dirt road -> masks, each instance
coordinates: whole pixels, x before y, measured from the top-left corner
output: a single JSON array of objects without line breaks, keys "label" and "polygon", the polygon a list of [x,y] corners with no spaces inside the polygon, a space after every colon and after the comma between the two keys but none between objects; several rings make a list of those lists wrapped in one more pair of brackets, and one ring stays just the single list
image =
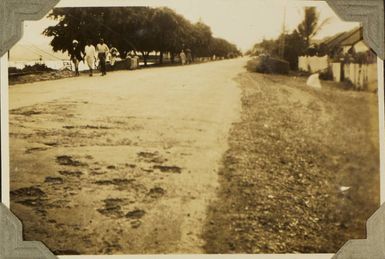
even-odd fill
[{"label": "dirt road", "polygon": [[111,73],[106,77],[83,77],[12,86],[10,90],[11,192],[11,208],[23,222],[26,240],[43,240],[56,254],[132,254],[167,253],[333,253],[348,239],[365,238],[365,221],[379,207],[379,174],[377,96],[373,93],[347,91],[336,88],[335,83],[325,82],[322,90],[311,89],[305,85],[305,78],[247,73],[243,67],[247,60],[237,59],[197,65]]},{"label": "dirt road", "polygon": [[218,185],[217,173],[222,156],[227,148],[227,135],[232,123],[238,119],[240,107],[240,90],[233,79],[244,70],[245,59],[238,59],[181,67],[159,68],[130,72],[124,71],[111,73],[104,77],[99,76],[74,78],[12,86],[10,90],[11,200],[11,210],[24,222],[25,240],[40,240],[58,254],[126,254],[149,253],[202,253],[203,240],[201,236],[208,204],[215,196]]}]

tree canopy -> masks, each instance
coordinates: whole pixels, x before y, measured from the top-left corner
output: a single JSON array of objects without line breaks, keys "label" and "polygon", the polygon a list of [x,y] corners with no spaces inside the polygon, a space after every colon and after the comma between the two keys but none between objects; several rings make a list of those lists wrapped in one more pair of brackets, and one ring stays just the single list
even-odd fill
[{"label": "tree canopy", "polygon": [[186,48],[190,49],[194,55],[199,57],[216,55],[219,56],[227,56],[232,53],[239,55],[240,53],[236,46],[223,39],[218,39],[213,37],[210,27],[201,22],[196,23],[192,23],[171,9],[167,8],[135,7],[89,7],[85,8],[56,8],[47,16],[59,22],[56,25],[46,28],[42,34],[53,38],[51,42],[54,51],[60,51],[64,52],[70,49],[74,39],[78,40],[82,47],[90,40],[92,44],[96,44],[102,37],[108,45],[110,44],[117,48],[123,56],[130,51],[140,52],[144,58],[148,57],[149,53],[154,51],[162,53],[168,52],[175,54]]}]

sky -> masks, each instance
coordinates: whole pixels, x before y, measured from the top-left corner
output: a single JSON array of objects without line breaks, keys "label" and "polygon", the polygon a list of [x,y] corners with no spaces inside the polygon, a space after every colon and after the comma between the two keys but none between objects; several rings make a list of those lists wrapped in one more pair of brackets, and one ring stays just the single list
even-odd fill
[{"label": "sky", "polygon": [[[192,22],[202,21],[211,27],[214,36],[223,38],[235,44],[243,51],[250,49],[254,44],[263,40],[277,37],[283,31],[283,24],[285,24],[286,31],[290,32],[297,27],[302,20],[304,14],[302,9],[306,6],[316,6],[320,14],[320,20],[329,19],[329,23],[324,26],[320,32],[315,38],[319,39],[328,36],[357,27],[359,23],[342,22],[325,1],[279,0],[82,0],[80,5],[78,0],[62,0],[56,7],[106,6],[120,6],[124,5],[135,6],[150,6],[155,7],[166,6],[183,15]],[[45,27],[56,24],[56,22],[44,17],[41,21],[29,21],[24,23],[24,35],[19,44],[49,45],[50,39],[41,34]],[[286,17],[284,14],[286,10]]]}]

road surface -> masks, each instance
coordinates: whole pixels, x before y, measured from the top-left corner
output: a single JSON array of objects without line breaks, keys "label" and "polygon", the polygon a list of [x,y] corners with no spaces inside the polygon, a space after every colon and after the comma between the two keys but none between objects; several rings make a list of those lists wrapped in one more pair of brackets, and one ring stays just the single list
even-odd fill
[{"label": "road surface", "polygon": [[110,73],[105,77],[98,76],[73,78],[12,86],[10,90],[11,198],[11,210],[23,221],[26,240],[41,240],[56,254],[202,253],[203,240],[201,236],[209,203],[214,199],[218,184],[217,174],[222,156],[227,148],[227,136],[232,123],[239,119],[240,107],[240,91],[234,78],[244,70],[245,58],[197,65],[149,69],[136,71],[119,71]]},{"label": "road surface", "polygon": [[246,72],[244,68],[247,59],[235,59],[196,65],[113,72],[104,77],[81,77],[12,86],[10,90],[11,191],[11,210],[23,221],[25,240],[42,240],[56,254],[146,254],[181,253],[335,253],[347,240],[366,238],[365,221],[379,207],[379,164],[377,95],[373,93],[352,91],[340,89],[341,84],[324,80],[322,89],[313,89],[306,86],[306,78],[290,76],[268,75]]}]

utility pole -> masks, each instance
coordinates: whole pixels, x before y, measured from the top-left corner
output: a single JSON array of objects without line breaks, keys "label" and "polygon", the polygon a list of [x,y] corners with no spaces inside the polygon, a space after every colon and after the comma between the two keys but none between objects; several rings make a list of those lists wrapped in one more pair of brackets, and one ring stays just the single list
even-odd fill
[{"label": "utility pole", "polygon": [[279,54],[282,59],[284,59],[285,50],[285,46],[286,28],[286,17],[287,7],[287,3],[285,3],[284,8],[283,18],[282,33],[281,44]]}]

